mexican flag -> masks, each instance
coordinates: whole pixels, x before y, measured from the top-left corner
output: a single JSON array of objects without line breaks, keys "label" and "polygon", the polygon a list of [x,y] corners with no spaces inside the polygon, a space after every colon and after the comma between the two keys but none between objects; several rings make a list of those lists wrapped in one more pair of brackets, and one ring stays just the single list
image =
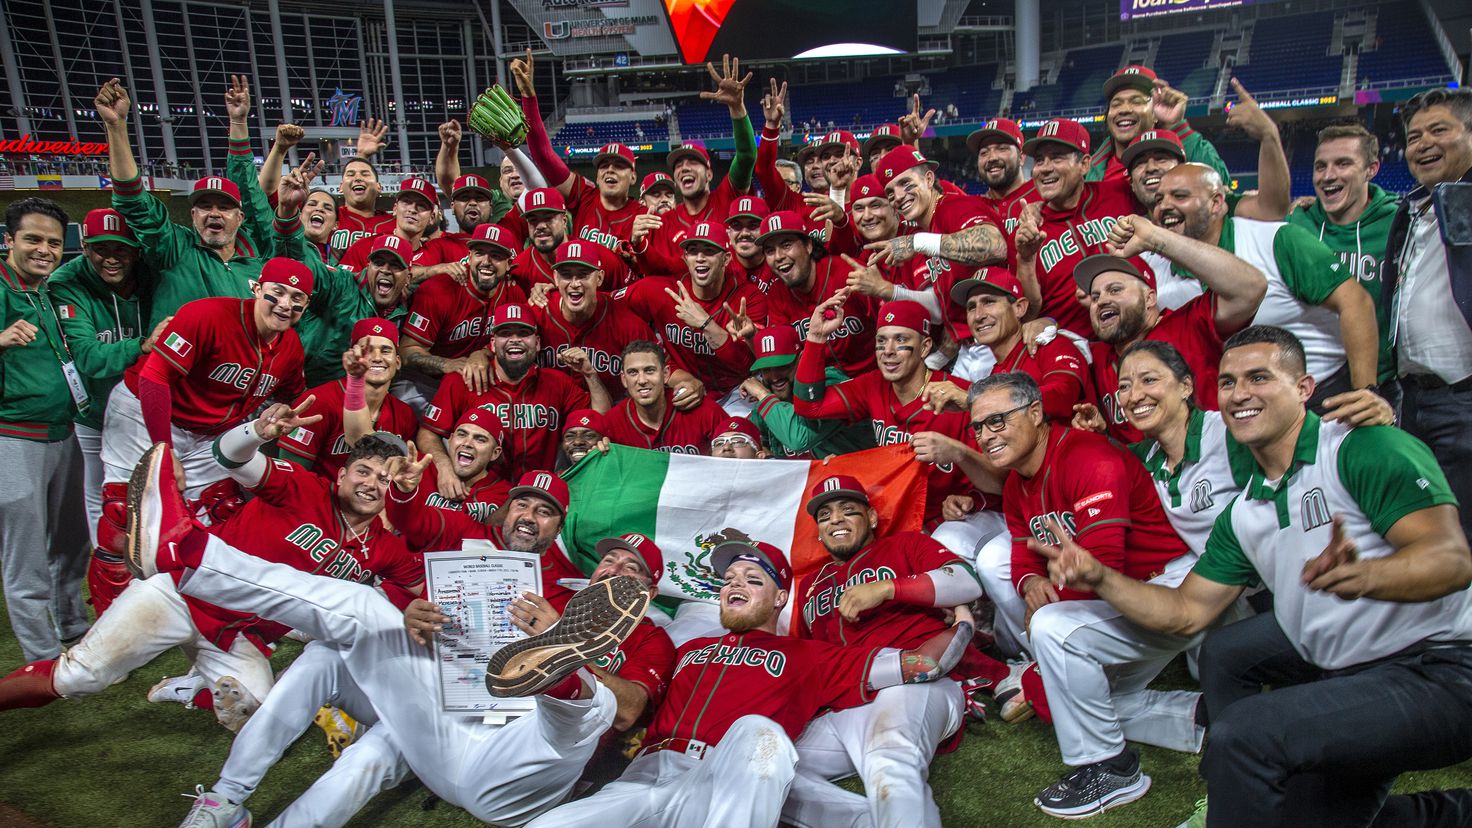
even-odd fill
[{"label": "mexican flag", "polygon": [[850,474],[864,483],[880,516],[880,531],[921,530],[926,489],[925,467],[916,460],[909,445],[899,444],[833,457],[828,462],[778,459],[740,460],[666,453],[613,444],[606,456],[594,451],[564,475],[572,497],[562,537],[575,565],[590,573],[598,560],[593,546],[603,538],[638,532],[654,539],[664,553],[665,573],[658,590],[662,597],[716,602],[723,579],[709,567],[709,552],[721,540],[745,537],[770,543],[787,553],[797,582],[830,558],[818,540],[815,522],[803,507],[815,482],[834,474]]}]

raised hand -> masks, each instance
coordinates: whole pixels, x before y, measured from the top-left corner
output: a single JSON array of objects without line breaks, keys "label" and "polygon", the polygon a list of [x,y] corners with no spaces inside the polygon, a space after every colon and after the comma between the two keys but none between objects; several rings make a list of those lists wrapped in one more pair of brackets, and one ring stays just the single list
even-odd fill
[{"label": "raised hand", "polygon": [[259,439],[269,442],[302,426],[316,423],[323,418],[320,414],[303,417],[303,413],[315,400],[315,395],[309,395],[295,407],[282,403],[276,403],[266,409],[254,423],[253,429]]},{"label": "raised hand", "polygon": [[919,94],[914,94],[911,101],[911,111],[902,116],[899,123],[902,142],[908,145],[916,145],[919,139],[923,137],[936,113],[934,108],[926,110],[922,113],[921,100]]},{"label": "raised hand", "polygon": [[708,72],[716,84],[716,91],[703,91],[699,93],[701,99],[714,101],[726,105],[733,119],[743,118],[746,114],[744,91],[753,76],[749,71],[744,77],[740,75],[739,59],[726,54],[722,60],[722,69],[718,72],[712,63],[707,63]]},{"label": "raised hand", "polygon": [[846,286],[854,290],[860,294],[885,299],[892,298],[894,285],[883,278],[876,265],[862,263],[846,254],[842,254],[842,259],[851,268],[847,278]]},{"label": "raised hand", "polygon": [[548,295],[556,288],[552,283],[544,282],[534,284],[528,294],[528,304],[533,307],[542,308],[547,308],[549,305]]},{"label": "raised hand", "polygon": [[1032,202],[1023,207],[1015,233],[1014,238],[1018,258],[1031,260],[1046,242],[1049,237],[1046,231],[1042,229],[1042,203]]},{"label": "raised hand", "polygon": [[1262,110],[1253,97],[1235,77],[1229,81],[1238,100],[1226,104],[1226,125],[1240,128],[1251,137],[1259,141],[1277,133],[1277,125],[1266,112]]},{"label": "raised hand", "polygon": [[807,341],[817,343],[826,343],[829,337],[843,326],[845,319],[844,304],[850,292],[850,288],[844,288],[816,306],[810,318],[806,337]]},{"label": "raised hand", "polygon": [[899,265],[914,257],[915,253],[913,236],[903,235],[889,240],[878,241],[865,245],[866,250],[875,251],[876,255],[870,261],[880,261],[889,265]]},{"label": "raised hand", "polygon": [[125,122],[131,106],[129,94],[118,78],[112,78],[103,85],[94,99],[94,108],[105,124],[117,124]]},{"label": "raised hand", "polygon": [[395,488],[399,491],[407,494],[416,491],[420,483],[425,468],[430,464],[432,457],[427,453],[412,461],[406,457],[391,457],[386,464],[386,470]]},{"label": "raised hand", "polygon": [[685,325],[699,332],[704,332],[706,325],[702,324],[710,318],[710,314],[695,300],[683,282],[676,282],[677,291],[664,287],[664,291],[673,301],[676,315]]},{"label": "raised hand", "polygon": [[729,320],[724,326],[731,337],[739,339],[749,339],[757,333],[757,327],[748,314],[746,300],[743,296],[738,308],[734,309],[727,303],[723,303],[723,307],[728,315]]},{"label": "raised hand", "polygon": [[1128,215],[1120,218],[1109,231],[1106,248],[1110,254],[1125,258],[1131,258],[1147,251],[1159,252],[1164,240],[1159,234],[1166,232],[1142,215]]},{"label": "raised hand", "polygon": [[966,399],[967,391],[950,381],[934,381],[926,383],[923,387],[920,395],[926,409],[939,414],[948,407],[959,409],[963,411],[967,409]]},{"label": "raised hand", "polygon": [[630,244],[637,246],[644,237],[662,226],[662,218],[651,211],[634,216],[631,226]]},{"label": "raised hand", "polygon": [[309,193],[312,180],[323,172],[324,163],[316,158],[315,152],[309,154],[301,165],[282,177],[277,189],[278,203],[278,215],[293,216],[299,213]]},{"label": "raised hand", "polygon": [[783,82],[779,85],[776,78],[770,78],[770,92],[762,97],[762,107],[766,127],[780,130],[785,110],[785,102],[787,94],[787,82]]},{"label": "raised hand", "polygon": [[1151,104],[1157,128],[1168,129],[1184,119],[1188,98],[1186,94],[1173,88],[1165,80],[1155,79],[1151,94]]},{"label": "raised hand", "polygon": [[846,216],[843,208],[834,200],[823,194],[810,192],[802,195],[804,202],[810,210],[809,214],[812,220],[820,222],[824,221],[831,222],[836,226],[841,225]]},{"label": "raised hand", "polygon": [[282,123],[278,125],[276,130],[275,145],[284,150],[295,146],[303,139],[305,131],[300,125]]},{"label": "raised hand", "polygon": [[460,122],[452,119],[443,123],[438,126],[438,134],[442,145],[452,151],[457,150],[461,142],[462,136],[462,128]]},{"label": "raised hand", "polygon": [[247,121],[251,107],[251,97],[248,77],[241,75],[230,75],[230,85],[225,92],[225,105],[229,119],[233,122],[242,123]]},{"label": "raised hand", "polygon": [[510,65],[510,70],[519,95],[524,98],[536,96],[534,77],[535,66],[532,48],[527,47],[524,58],[514,59]]},{"label": "raised hand", "polygon": [[385,146],[388,128],[387,124],[380,119],[370,118],[360,123],[360,129],[356,144],[357,156],[365,158],[375,155]]},{"label": "raised hand", "polygon": [[593,375],[597,373],[593,366],[590,356],[584,348],[578,347],[569,347],[558,354],[558,362],[573,371],[585,376]]},{"label": "raised hand", "polygon": [[1073,428],[1104,434],[1107,430],[1107,423],[1100,410],[1097,406],[1091,403],[1078,403],[1073,406],[1073,416],[1071,424]]}]

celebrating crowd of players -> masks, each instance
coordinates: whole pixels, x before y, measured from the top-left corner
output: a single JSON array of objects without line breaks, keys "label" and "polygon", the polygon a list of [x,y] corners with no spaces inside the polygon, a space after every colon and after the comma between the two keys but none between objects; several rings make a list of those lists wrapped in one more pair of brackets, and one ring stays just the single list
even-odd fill
[{"label": "celebrating crowd of players", "polygon": [[[208,707],[237,736],[218,781],[200,790],[186,826],[248,826],[245,803],[267,770],[316,719],[342,756],[274,825],[338,825],[412,771],[437,795],[496,825],[940,825],[926,770],[991,696],[1003,721],[1048,720],[1069,772],[1036,795],[1043,813],[1077,819],[1140,799],[1152,784],[1129,740],[1200,753],[1211,804],[1192,818],[1214,826],[1466,824],[1472,801],[1464,790],[1388,796],[1397,774],[1472,758],[1472,565],[1460,503],[1472,496],[1472,247],[1447,228],[1448,193],[1472,183],[1472,92],[1432,90],[1402,108],[1415,191],[1401,198],[1376,187],[1377,139],[1355,124],[1324,129],[1314,159],[1315,198],[1294,206],[1279,130],[1239,85],[1227,121],[1260,142],[1258,191],[1233,193],[1216,150],[1184,120],[1186,97],[1140,65],[1110,77],[1102,146],[1076,121],[1052,119],[1031,136],[999,117],[966,138],[987,192],[972,197],[939,178],[918,145],[929,120],[919,107],[862,142],[840,129],[780,159],[787,90],[773,79],[753,130],[739,61],[712,68],[710,100],[729,109],[736,155],[719,183],[703,146],[680,146],[643,178],[628,147],[602,147],[591,180],[568,169],[545,133],[530,54],[510,67],[530,130],[524,147],[505,146],[498,182],[459,170],[460,124],[443,124],[435,181],[404,178],[388,213],[377,212],[379,126],[367,125],[336,197],[312,185],[321,163],[282,168],[303,130],[283,124],[261,170],[252,163],[249,85],[230,79],[228,173],[195,182],[186,227],[144,188],[129,142],[130,94],[113,79],[94,101],[107,132],[114,206],[85,216],[83,257],[61,262],[66,214],[44,198],[10,203],[0,339],[0,462],[16,470],[0,499],[0,551],[8,616],[27,663],[0,680],[0,711],[99,694],[173,645],[184,648],[193,670],[158,683],[148,700]],[[805,500],[831,561],[796,583],[784,550],[760,542],[724,541],[711,554],[721,614],[643,612],[664,570],[664,552],[639,533],[602,540],[594,572],[579,571],[559,539],[571,502],[560,472],[613,445],[738,459],[817,458],[905,443],[927,470],[923,534],[884,526],[863,478],[824,477]],[[513,602],[513,622],[531,637],[491,661],[492,693],[536,697],[532,712],[501,726],[440,713],[429,645],[447,619],[424,598],[422,554],[470,539],[541,555],[543,590]],[[593,754],[619,740],[634,759],[595,794],[569,801]],[[1165,664],[1185,653],[1202,691],[1151,689]],[[311,641],[287,670],[272,670],[274,643],[290,633]],[[833,784],[857,774],[865,795]]]}]

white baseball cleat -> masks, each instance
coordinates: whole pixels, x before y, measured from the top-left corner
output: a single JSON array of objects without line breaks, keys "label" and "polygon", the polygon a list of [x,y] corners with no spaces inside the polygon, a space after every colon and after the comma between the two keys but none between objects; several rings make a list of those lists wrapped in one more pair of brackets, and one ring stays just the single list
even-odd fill
[{"label": "white baseball cleat", "polygon": [[198,693],[208,687],[204,676],[191,672],[184,675],[172,677],[165,677],[151,688],[147,696],[148,701],[154,703],[174,702],[190,706]]}]

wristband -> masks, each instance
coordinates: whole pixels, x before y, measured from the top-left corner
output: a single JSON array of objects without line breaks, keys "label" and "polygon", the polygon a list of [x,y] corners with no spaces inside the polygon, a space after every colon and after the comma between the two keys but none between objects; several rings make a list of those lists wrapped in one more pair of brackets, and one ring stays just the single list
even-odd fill
[{"label": "wristband", "polygon": [[355,377],[350,375],[345,378],[344,405],[344,410],[358,410],[366,408],[365,389],[366,384],[363,377]]},{"label": "wristband", "polygon": [[913,242],[913,246],[916,252],[931,256],[940,256],[940,243],[943,235],[936,233],[917,233],[912,236]]}]

